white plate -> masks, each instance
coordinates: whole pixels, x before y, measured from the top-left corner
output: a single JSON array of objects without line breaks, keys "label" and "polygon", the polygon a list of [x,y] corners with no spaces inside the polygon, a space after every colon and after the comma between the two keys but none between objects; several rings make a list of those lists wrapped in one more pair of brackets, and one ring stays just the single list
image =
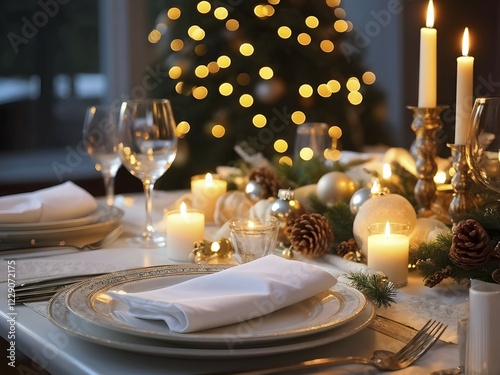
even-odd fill
[{"label": "white plate", "polygon": [[161,288],[221,270],[225,267],[205,265],[170,265],[122,271],[117,272],[89,280],[72,287],[66,299],[67,306],[76,315],[97,325],[129,334],[189,345],[197,345],[226,346],[230,341],[232,346],[246,346],[293,338],[328,330],[347,322],[360,313],[366,303],[366,299],[359,291],[344,284],[339,283],[331,289],[306,300],[258,318],[230,325],[192,333],[179,333],[171,332],[163,321],[138,319],[126,314],[127,306],[111,298],[107,292],[114,290],[123,290],[127,292],[135,292]]},{"label": "white plate", "polygon": [[70,289],[64,289],[51,299],[48,308],[48,316],[51,321],[69,333],[73,334],[77,337],[90,342],[104,346],[142,354],[180,358],[219,359],[254,357],[258,357],[292,352],[311,348],[332,343],[352,335],[367,327],[375,316],[375,307],[370,303],[366,303],[361,311],[355,318],[344,324],[330,330],[307,336],[278,342],[273,345],[239,348],[234,348],[227,346],[222,348],[202,347],[186,347],[160,340],[151,339],[127,334],[95,325],[73,314],[66,305],[67,295]]},{"label": "white plate", "polygon": [[79,226],[41,230],[6,231],[0,231],[0,246],[5,245],[5,246],[22,243],[26,243],[29,244],[31,240],[41,241],[44,240],[48,240],[67,241],[72,238],[92,235],[109,232],[117,223],[124,214],[122,210],[116,207],[109,207],[108,212],[106,215],[89,224]]},{"label": "white plate", "polygon": [[94,222],[110,214],[112,209],[104,203],[98,203],[98,207],[91,213],[85,216],[77,218],[65,220],[48,222],[24,223],[17,223],[13,224],[5,223],[0,223],[0,231],[32,231],[56,229],[67,228],[81,226]]}]

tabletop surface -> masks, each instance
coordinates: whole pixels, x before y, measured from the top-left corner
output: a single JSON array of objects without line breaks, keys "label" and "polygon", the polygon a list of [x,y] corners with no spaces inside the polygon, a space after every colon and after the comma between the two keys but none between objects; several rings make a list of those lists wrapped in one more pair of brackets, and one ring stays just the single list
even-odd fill
[{"label": "tabletop surface", "polygon": [[[127,234],[139,231],[145,217],[142,196],[117,196],[115,205],[125,210],[125,214],[122,220],[127,226],[127,233],[104,249],[91,251],[77,252],[61,249],[43,253],[20,254],[3,254],[1,267],[3,271],[0,287],[4,298],[0,299],[0,322],[1,336],[8,342],[13,342],[15,348],[30,357],[42,368],[53,374],[215,374],[267,368],[320,357],[349,355],[368,356],[376,349],[397,350],[405,344],[369,327],[347,338],[322,346],[280,354],[265,354],[249,358],[195,359],[140,354],[107,347],[75,337],[52,323],[34,308],[23,305],[10,305],[7,297],[8,287],[7,277],[17,283],[29,278],[54,276],[71,270],[78,273],[111,271],[136,267],[169,264],[176,264],[167,258],[165,248],[143,249],[131,246],[126,241]],[[403,374],[428,374],[432,371],[455,367],[459,364],[458,345],[440,340],[427,354],[411,367],[392,373]],[[413,296],[431,301],[441,299],[445,306],[441,314],[448,314],[454,303],[462,302],[465,295],[463,290],[450,287],[436,291],[424,287],[420,278],[415,275],[410,277],[408,286],[399,289],[407,301]],[[162,220],[165,208],[169,207],[186,192],[154,192],[154,213],[158,231],[162,229]],[[381,372],[368,366],[350,365],[327,370],[331,374],[375,374]],[[214,235],[219,228],[208,226],[206,230],[207,237]],[[52,254],[47,257],[31,258],[46,254]],[[13,277],[10,271],[16,272]]]}]

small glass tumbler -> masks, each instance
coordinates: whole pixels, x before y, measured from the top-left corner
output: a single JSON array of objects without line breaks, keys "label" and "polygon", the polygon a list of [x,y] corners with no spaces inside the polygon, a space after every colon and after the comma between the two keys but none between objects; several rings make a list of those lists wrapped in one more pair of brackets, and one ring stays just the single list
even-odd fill
[{"label": "small glass tumbler", "polygon": [[236,218],[229,221],[229,226],[231,241],[235,251],[236,258],[239,263],[246,263],[273,253],[275,249],[276,245],[279,228],[279,220],[273,216],[267,219],[251,218]]}]

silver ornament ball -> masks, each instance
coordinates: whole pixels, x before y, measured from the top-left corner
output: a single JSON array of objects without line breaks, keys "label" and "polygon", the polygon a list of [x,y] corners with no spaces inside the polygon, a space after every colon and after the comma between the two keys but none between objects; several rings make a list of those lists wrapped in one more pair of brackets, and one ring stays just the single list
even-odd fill
[{"label": "silver ornament ball", "polygon": [[340,202],[349,202],[352,196],[355,192],[357,188],[354,180],[345,173],[336,171],[335,171],[324,174],[319,180],[317,184],[316,191],[317,196],[320,201],[327,206],[331,207]]},{"label": "silver ornament ball", "polygon": [[254,182],[253,180],[248,182],[245,188],[245,192],[249,197],[252,201],[257,201],[263,198],[264,194],[264,189],[263,191],[262,186],[255,181]]},{"label": "silver ornament ball", "polygon": [[365,187],[356,191],[352,196],[350,200],[349,205],[350,210],[353,215],[356,215],[359,210],[359,209],[371,196],[371,189],[366,187]]}]

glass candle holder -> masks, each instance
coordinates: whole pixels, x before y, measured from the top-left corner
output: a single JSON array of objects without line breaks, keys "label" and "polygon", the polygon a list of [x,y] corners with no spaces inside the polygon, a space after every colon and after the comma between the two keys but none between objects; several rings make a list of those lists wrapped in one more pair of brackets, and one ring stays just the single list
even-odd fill
[{"label": "glass candle holder", "polygon": [[409,226],[405,224],[385,222],[386,223],[374,223],[368,227],[369,234],[367,244],[367,265],[371,268],[380,271],[386,275],[388,279],[397,287],[401,287],[407,284],[408,272],[409,246]]},{"label": "glass candle holder", "polygon": [[216,203],[219,197],[226,193],[227,189],[227,182],[218,176],[208,173],[205,175],[196,175],[191,178],[191,184],[192,202],[193,208],[202,210],[205,214],[205,220],[208,222],[214,222],[214,215]]},{"label": "glass candle holder", "polygon": [[279,228],[279,220],[273,216],[267,219],[249,218],[237,218],[230,220],[229,225],[231,240],[235,253],[236,260],[240,263],[246,263],[273,253],[275,249]]}]

